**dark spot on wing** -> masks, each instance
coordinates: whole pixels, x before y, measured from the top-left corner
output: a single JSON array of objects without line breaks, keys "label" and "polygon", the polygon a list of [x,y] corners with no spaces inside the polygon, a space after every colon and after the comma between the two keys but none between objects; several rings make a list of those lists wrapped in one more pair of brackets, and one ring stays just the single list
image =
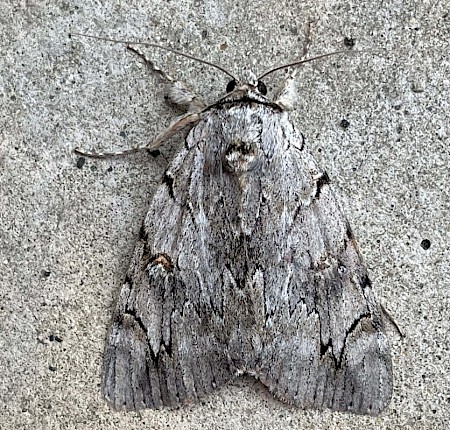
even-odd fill
[{"label": "dark spot on wing", "polygon": [[147,242],[148,240],[148,235],[145,229],[145,227],[146,226],[142,225],[139,232],[139,239],[144,242]]},{"label": "dark spot on wing", "polygon": [[318,178],[317,183],[317,187],[315,197],[317,200],[320,196],[321,191],[324,186],[329,184],[330,183],[330,179],[327,173],[325,172],[324,172],[321,177]]},{"label": "dark spot on wing", "polygon": [[346,235],[349,240],[352,241],[355,239],[353,232],[350,225],[347,220],[346,225]]},{"label": "dark spot on wing", "polygon": [[127,284],[131,286],[133,285],[132,279],[130,278],[128,274],[125,277],[124,284]]},{"label": "dark spot on wing", "polygon": [[320,349],[320,356],[323,357],[327,352],[330,348],[332,351],[332,342],[331,337],[326,344],[325,344],[321,342]]},{"label": "dark spot on wing", "polygon": [[364,275],[361,281],[361,286],[362,288],[369,287],[371,288],[372,286],[371,282],[368,276],[366,275]]},{"label": "dark spot on wing", "polygon": [[304,148],[305,144],[305,138],[303,134],[304,133],[300,133],[301,137],[301,147],[299,149],[301,152]]}]

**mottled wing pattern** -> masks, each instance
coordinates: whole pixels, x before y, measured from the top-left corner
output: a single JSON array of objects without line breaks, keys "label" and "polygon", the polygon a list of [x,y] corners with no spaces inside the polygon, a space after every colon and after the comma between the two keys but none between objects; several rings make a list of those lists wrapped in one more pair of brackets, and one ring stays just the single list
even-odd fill
[{"label": "mottled wing pattern", "polygon": [[328,177],[303,148],[303,138],[294,129],[286,114],[272,106],[243,103],[219,106],[203,114],[202,119],[190,132],[184,148],[170,165],[154,197],[144,223],[131,267],[121,292],[108,338],[104,367],[104,394],[115,408],[134,409],[177,405],[196,400],[232,379],[238,373],[250,373],[259,378],[279,398],[302,407],[377,414],[389,403],[392,386],[391,363],[379,305],[375,302],[368,277],[349,226],[330,188]]},{"label": "mottled wing pattern", "polygon": [[228,360],[224,342],[223,301],[216,293],[216,288],[221,288],[227,282],[223,275],[209,259],[204,241],[207,235],[205,221],[201,206],[195,206],[196,202],[201,205],[204,156],[201,150],[195,147],[191,150],[183,149],[172,163],[154,197],[140,233],[133,260],[120,293],[108,337],[104,362],[104,395],[115,409],[134,410],[144,408],[159,408],[163,406],[175,406],[195,401],[230,380],[235,375],[235,370]]},{"label": "mottled wing pattern", "polygon": [[[284,135],[278,143],[279,150],[269,162],[259,185],[248,191],[254,195],[259,193],[266,204],[260,206],[258,221],[252,233],[249,248],[259,256],[254,259],[254,270],[262,270],[264,275],[265,334],[260,362],[254,372],[278,397],[303,408],[329,408],[333,410],[375,415],[385,408],[390,401],[392,389],[392,370],[390,354],[381,314],[380,306],[376,303],[369,279],[350,227],[330,186],[328,175],[317,166],[310,154],[303,149],[303,138],[293,130]],[[289,129],[291,122],[285,117],[280,119],[279,129]],[[260,251],[262,243],[267,243],[264,252]]]}]

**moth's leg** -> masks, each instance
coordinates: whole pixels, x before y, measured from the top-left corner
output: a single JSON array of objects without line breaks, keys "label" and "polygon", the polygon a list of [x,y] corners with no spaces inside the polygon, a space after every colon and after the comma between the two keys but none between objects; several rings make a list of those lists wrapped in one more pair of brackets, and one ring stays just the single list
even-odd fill
[{"label": "moth's leg", "polygon": [[298,100],[298,93],[296,85],[295,77],[297,72],[297,68],[294,68],[291,73],[288,74],[280,91],[276,100],[276,104],[277,104],[283,109],[288,111],[293,110]]},{"label": "moth's leg", "polygon": [[155,140],[144,146],[126,149],[121,151],[104,153],[102,152],[95,152],[85,151],[79,148],[75,148],[73,151],[79,155],[94,158],[106,158],[131,154],[141,151],[146,151],[151,152],[155,150],[169,138],[182,129],[199,121],[200,117],[198,112],[186,114],[172,122],[166,129],[157,136]]},{"label": "moth's leg", "polygon": [[127,49],[135,54],[140,57],[143,62],[155,73],[159,75],[164,79],[170,83],[175,83],[176,81],[175,79],[160,68],[142,52],[136,48],[130,45],[127,45]]},{"label": "moth's leg", "polygon": [[199,121],[200,117],[199,113],[204,109],[205,105],[201,97],[191,90],[183,83],[176,80],[157,66],[141,52],[128,44],[127,49],[139,56],[150,69],[172,84],[171,89],[169,92],[169,97],[172,102],[176,104],[187,108],[187,113],[174,121],[151,142],[143,146],[136,147],[114,152],[96,152],[86,151],[76,147],[73,151],[79,155],[94,158],[106,158],[126,155],[142,151],[146,151],[151,152],[155,150],[168,139],[183,128],[194,124]]},{"label": "moth's leg", "polygon": [[186,85],[182,82],[178,81],[160,68],[144,54],[134,47],[130,45],[127,45],[127,49],[139,56],[150,69],[167,81],[172,84],[168,94],[169,98],[173,103],[186,109],[188,113],[199,112],[204,109],[206,105],[202,98]]}]

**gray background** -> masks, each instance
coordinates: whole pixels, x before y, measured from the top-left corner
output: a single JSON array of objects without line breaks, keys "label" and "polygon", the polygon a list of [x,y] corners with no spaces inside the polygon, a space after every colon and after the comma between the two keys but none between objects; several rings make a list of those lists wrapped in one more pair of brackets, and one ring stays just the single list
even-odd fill
[{"label": "gray background", "polygon": [[[0,428],[5,429],[335,429],[444,429],[450,413],[449,292],[448,248],[450,239],[449,188],[449,3],[436,1],[273,1],[233,2],[229,0],[97,2],[31,1],[0,1],[0,174],[1,212],[0,235]],[[406,334],[403,340],[389,327],[395,371],[394,397],[388,409],[378,418],[294,409],[273,399],[260,384],[250,378],[238,380],[198,404],[175,410],[118,413],[111,411],[100,395],[100,369],[105,336],[117,293],[131,257],[134,242],[147,207],[167,163],[181,143],[181,135],[166,144],[157,159],[143,153],[118,160],[88,160],[78,169],[74,146],[107,151],[147,143],[179,113],[163,101],[168,87],[122,45],[69,37],[71,31],[160,43],[221,64],[235,74],[244,65],[259,72],[298,58],[303,49],[308,22],[311,26],[310,56],[345,48],[344,37],[355,38],[355,50],[374,49],[382,52],[334,57],[304,66],[298,73],[300,104],[292,116],[312,152],[329,173],[342,198],[370,272],[376,294]],[[192,85],[211,102],[224,91],[228,78],[216,70],[154,50],[146,51],[161,67]],[[283,73],[266,80],[272,94]],[[426,250],[421,247],[422,239],[430,239],[431,247]],[[351,125],[345,130],[338,125],[344,117]]]}]

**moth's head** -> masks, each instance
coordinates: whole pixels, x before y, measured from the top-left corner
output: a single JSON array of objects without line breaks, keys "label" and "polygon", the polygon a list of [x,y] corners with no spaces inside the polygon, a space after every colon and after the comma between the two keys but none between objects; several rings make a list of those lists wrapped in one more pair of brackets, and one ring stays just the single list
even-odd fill
[{"label": "moth's head", "polygon": [[231,98],[235,100],[245,98],[251,99],[257,101],[267,101],[266,96],[267,92],[267,88],[263,81],[257,79],[256,75],[252,71],[248,70],[244,70],[241,75],[237,80],[233,79],[228,82],[226,89],[227,99]]}]

